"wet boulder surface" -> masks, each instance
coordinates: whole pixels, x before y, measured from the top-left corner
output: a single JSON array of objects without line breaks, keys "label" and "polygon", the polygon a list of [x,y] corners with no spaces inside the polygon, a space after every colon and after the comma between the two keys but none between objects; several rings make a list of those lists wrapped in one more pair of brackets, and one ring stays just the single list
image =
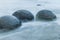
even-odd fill
[{"label": "wet boulder surface", "polygon": [[49,10],[42,10],[38,12],[36,16],[37,19],[39,20],[43,19],[44,20],[48,20],[48,21],[56,19],[56,15],[51,11]]},{"label": "wet boulder surface", "polygon": [[0,30],[6,31],[11,30],[12,30],[19,27],[20,25],[21,27],[21,21],[19,21],[16,17],[12,16],[3,16],[1,17],[0,18]]},{"label": "wet boulder surface", "polygon": [[15,16],[16,17],[23,22],[25,22],[32,21],[34,18],[33,14],[27,10],[19,10],[15,12],[14,11],[13,16]]}]

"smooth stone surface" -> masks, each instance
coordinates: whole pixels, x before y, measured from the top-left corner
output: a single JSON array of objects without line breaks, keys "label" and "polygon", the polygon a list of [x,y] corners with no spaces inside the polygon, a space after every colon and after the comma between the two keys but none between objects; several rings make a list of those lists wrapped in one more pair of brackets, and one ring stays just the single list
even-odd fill
[{"label": "smooth stone surface", "polygon": [[34,18],[34,17],[31,12],[30,12],[27,10],[19,10],[17,11],[12,14],[20,20],[20,18],[22,22],[32,21]]},{"label": "smooth stone surface", "polygon": [[8,16],[10,15],[6,16],[2,16],[0,19],[0,30],[6,31],[11,30],[12,30],[19,27],[20,25],[21,27],[21,21],[19,21],[16,17],[12,16]]},{"label": "smooth stone surface", "polygon": [[48,10],[42,10],[38,12],[36,16],[36,18],[40,20],[40,19],[47,20],[51,20],[56,19],[56,16],[52,11]]}]

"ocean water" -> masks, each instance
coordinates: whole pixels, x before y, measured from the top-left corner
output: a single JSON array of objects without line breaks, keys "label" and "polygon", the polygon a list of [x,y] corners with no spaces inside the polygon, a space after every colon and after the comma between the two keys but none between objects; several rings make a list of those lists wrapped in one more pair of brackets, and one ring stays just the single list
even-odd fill
[{"label": "ocean water", "polygon": [[[60,40],[60,0],[0,0],[0,17],[6,15],[12,15],[15,11],[23,9],[26,10],[30,11],[34,16],[35,17],[34,21],[31,21],[26,23],[22,23],[22,26],[14,30],[7,32],[3,32],[1,33],[0,31],[0,40]],[[48,21],[50,22],[46,21],[36,21],[36,15],[38,11],[43,10],[43,9],[47,9],[52,11],[57,17],[57,19],[53,21]],[[37,4],[40,4],[40,6],[37,6]]]}]

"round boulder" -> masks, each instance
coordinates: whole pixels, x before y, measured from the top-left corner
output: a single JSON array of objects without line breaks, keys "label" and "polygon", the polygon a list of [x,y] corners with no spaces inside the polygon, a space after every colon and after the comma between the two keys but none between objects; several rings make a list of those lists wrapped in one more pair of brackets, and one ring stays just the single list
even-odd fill
[{"label": "round boulder", "polygon": [[30,12],[26,10],[19,10],[15,12],[14,11],[13,16],[15,16],[16,17],[23,22],[31,21],[35,18],[34,17],[31,12]]},{"label": "round boulder", "polygon": [[12,30],[19,27],[20,25],[21,27],[21,21],[19,21],[16,17],[12,16],[2,16],[0,19],[0,29],[5,31],[6,30]]},{"label": "round boulder", "polygon": [[54,15],[52,11],[48,10],[42,10],[38,12],[36,16],[36,18],[40,20],[40,19],[47,20],[51,20],[56,19],[56,15],[55,14]]}]

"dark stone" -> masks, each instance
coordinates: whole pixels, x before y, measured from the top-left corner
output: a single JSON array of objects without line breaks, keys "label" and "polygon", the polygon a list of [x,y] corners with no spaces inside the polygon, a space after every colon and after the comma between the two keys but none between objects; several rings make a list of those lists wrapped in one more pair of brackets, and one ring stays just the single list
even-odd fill
[{"label": "dark stone", "polygon": [[56,15],[55,14],[54,15],[52,11],[48,10],[42,10],[38,12],[36,16],[36,17],[39,21],[40,19],[47,20],[51,20],[56,19]]},{"label": "dark stone", "polygon": [[12,16],[4,16],[0,18],[0,30],[5,30],[3,31],[8,30],[12,30],[19,27],[20,25],[21,27],[21,21],[19,21],[16,17]]},{"label": "dark stone", "polygon": [[31,12],[30,12],[26,10],[19,10],[15,12],[14,11],[13,15],[23,22],[31,21],[35,18],[34,17]]},{"label": "dark stone", "polygon": [[41,4],[37,4],[37,6],[41,6]]}]

